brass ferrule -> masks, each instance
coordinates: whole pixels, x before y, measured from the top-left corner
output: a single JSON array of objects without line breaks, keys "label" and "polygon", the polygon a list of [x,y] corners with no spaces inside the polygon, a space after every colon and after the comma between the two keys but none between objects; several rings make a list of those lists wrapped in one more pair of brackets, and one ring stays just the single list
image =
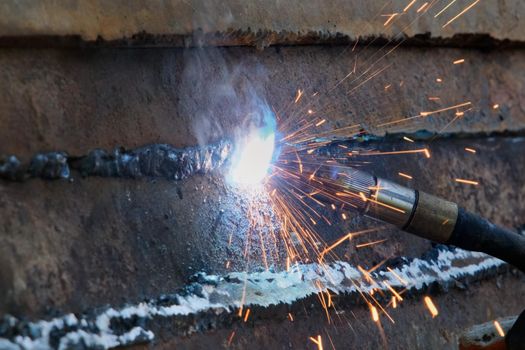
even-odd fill
[{"label": "brass ferrule", "polygon": [[334,179],[338,185],[346,189],[342,194],[349,203],[366,215],[392,224],[403,230],[433,241],[444,243],[449,241],[457,220],[458,212],[457,204],[426,193],[408,188],[386,179],[378,178],[356,169],[336,174]]},{"label": "brass ferrule", "polygon": [[400,185],[388,180],[377,178],[375,192],[371,194],[366,214],[370,216],[395,225],[400,228],[406,231],[427,239],[437,242],[445,243],[449,240],[457,220],[458,210],[457,204],[423,192],[414,190]]},{"label": "brass ferrule", "polygon": [[448,242],[455,226],[458,214],[458,208],[457,204],[429,194],[419,191],[418,194],[418,201],[412,218],[408,225],[404,228],[406,231],[436,242],[443,243]]},{"label": "brass ferrule", "polygon": [[416,200],[416,194],[414,190],[405,187],[388,180],[378,178],[376,183],[375,190],[371,196],[367,214],[368,215],[395,225],[401,228],[405,227],[409,222]]}]

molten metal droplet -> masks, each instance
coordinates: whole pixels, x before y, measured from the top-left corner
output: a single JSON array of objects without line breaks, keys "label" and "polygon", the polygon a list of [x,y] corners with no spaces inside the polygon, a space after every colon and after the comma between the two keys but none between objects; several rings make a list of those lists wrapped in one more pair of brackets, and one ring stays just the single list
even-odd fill
[{"label": "molten metal droplet", "polygon": [[265,133],[260,130],[253,130],[243,141],[238,144],[236,154],[232,162],[232,166],[230,175],[233,182],[238,184],[253,185],[261,182],[267,174],[274,153],[275,133]]}]

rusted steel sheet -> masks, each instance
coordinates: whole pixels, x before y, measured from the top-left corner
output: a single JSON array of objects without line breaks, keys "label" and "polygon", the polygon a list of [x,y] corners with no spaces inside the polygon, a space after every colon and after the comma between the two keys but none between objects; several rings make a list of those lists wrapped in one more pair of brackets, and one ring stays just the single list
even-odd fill
[{"label": "rusted steel sheet", "polygon": [[[248,201],[244,194],[225,183],[220,171],[206,176],[196,175],[179,182],[162,179],[128,179],[93,177],[81,178],[79,173],[73,171],[69,180],[46,181],[35,178],[23,183],[0,181],[0,204],[3,214],[0,218],[0,226],[5,228],[0,237],[0,312],[23,316],[42,317],[49,308],[78,312],[88,308],[108,304],[118,305],[171,292],[183,286],[192,274],[202,271],[212,274],[224,274],[230,271],[257,270],[263,267],[261,245],[258,236],[249,237]],[[490,140],[480,139],[438,139],[431,142],[410,144],[397,141],[371,143],[365,146],[383,150],[398,150],[428,146],[432,158],[416,155],[404,155],[376,157],[364,169],[373,173],[451,200],[502,225],[513,228],[523,225],[524,188],[521,175],[525,163],[522,138],[497,138]],[[397,257],[418,258],[432,247],[429,242],[391,228],[385,227],[364,237],[340,246],[335,252],[347,262],[369,268],[384,260]],[[319,223],[318,229],[321,236],[327,243],[333,242],[349,231],[378,226],[376,222],[352,214],[347,221],[340,221],[340,213],[327,208],[322,212],[334,225]],[[269,263],[279,269],[284,268],[285,250],[279,243],[277,252],[268,250]],[[357,250],[356,243],[387,239],[383,244]],[[481,185],[471,186],[455,182],[455,178],[475,179]],[[247,239],[252,239],[249,265],[243,254]],[[516,298],[523,293],[522,285],[515,283]],[[414,177],[410,180],[398,176],[399,171]],[[465,147],[476,149],[476,154],[465,151]]]},{"label": "rusted steel sheet", "polygon": [[[247,117],[264,102],[277,113],[282,120],[304,116],[327,119],[321,131],[358,124],[352,131],[363,130],[379,137],[386,133],[427,131],[431,133],[464,133],[521,132],[525,124],[525,53],[519,50],[481,52],[470,50],[435,48],[399,48],[388,54],[392,48],[358,47],[353,51],[351,46],[318,47],[298,47],[269,48],[261,52],[252,48],[204,49],[160,49],[150,50],[88,49],[84,51],[45,49],[41,50],[7,49],[0,50],[0,77],[4,83],[0,87],[0,154],[15,154],[25,161],[37,153],[62,150],[73,156],[85,154],[96,146],[109,150],[119,146],[135,148],[151,143],[166,143],[178,147],[207,144],[238,133]],[[402,121],[406,118],[448,107],[444,112]],[[298,89],[304,91],[302,99],[294,104]],[[469,110],[450,124],[456,112]],[[458,59],[465,59],[463,64],[452,64]],[[343,137],[354,135],[349,132],[338,134]],[[462,108],[449,108],[462,103]]]},{"label": "rusted steel sheet", "polygon": [[[482,1],[471,8],[468,13],[444,28],[445,24],[471,5],[474,1],[433,1],[424,6],[424,1],[395,0],[391,1],[366,1],[366,7],[361,0],[346,1],[342,0],[288,1],[254,1],[232,0],[217,2],[198,0],[183,1],[179,0],[145,2],[118,0],[109,2],[96,0],[78,1],[31,1],[7,0],[0,3],[0,37],[47,36],[78,36],[87,41],[101,39],[106,41],[125,39],[129,42],[185,46],[204,43],[226,45],[252,45],[265,46],[282,42],[287,44],[326,41],[343,37],[353,40],[359,38],[405,36],[410,37],[429,34],[433,38],[448,39],[457,34],[487,34],[498,40],[525,41],[525,25],[519,18],[525,14],[525,6],[521,0],[491,1]],[[465,45],[465,41],[459,40],[455,43]],[[395,18],[388,20],[391,14],[396,14]]]}]

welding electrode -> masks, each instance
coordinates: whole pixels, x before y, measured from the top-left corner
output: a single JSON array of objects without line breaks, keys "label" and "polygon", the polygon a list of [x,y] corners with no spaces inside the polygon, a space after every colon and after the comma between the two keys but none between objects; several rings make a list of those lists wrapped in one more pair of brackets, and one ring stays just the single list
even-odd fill
[{"label": "welding electrode", "polygon": [[363,214],[395,225],[405,231],[436,242],[461,248],[466,250],[483,252],[510,263],[519,269],[525,272],[525,236],[510,231],[493,224],[487,220],[460,207],[454,203],[418,190],[410,189],[385,179],[379,178],[356,169],[352,169],[333,175],[332,179],[338,187],[341,186],[346,190],[339,194],[360,210]]}]

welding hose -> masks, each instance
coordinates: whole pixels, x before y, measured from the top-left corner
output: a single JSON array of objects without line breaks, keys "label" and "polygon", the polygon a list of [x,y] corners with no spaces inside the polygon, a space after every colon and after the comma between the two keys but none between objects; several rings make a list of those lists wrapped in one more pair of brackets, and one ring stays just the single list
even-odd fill
[{"label": "welding hose", "polygon": [[486,253],[502,260],[525,272],[525,236],[521,235],[498,226],[479,216],[461,208],[457,204],[423,192],[405,187],[391,181],[376,177],[356,169],[351,169],[331,176],[337,186],[345,189],[344,193],[349,201],[365,215],[393,224],[405,231],[436,242],[461,248],[466,250]]},{"label": "welding hose", "polygon": [[456,224],[452,233],[446,243],[467,250],[483,252],[507,262],[525,272],[525,237],[517,233],[504,229],[477,215],[469,212],[462,208],[459,208]]}]

